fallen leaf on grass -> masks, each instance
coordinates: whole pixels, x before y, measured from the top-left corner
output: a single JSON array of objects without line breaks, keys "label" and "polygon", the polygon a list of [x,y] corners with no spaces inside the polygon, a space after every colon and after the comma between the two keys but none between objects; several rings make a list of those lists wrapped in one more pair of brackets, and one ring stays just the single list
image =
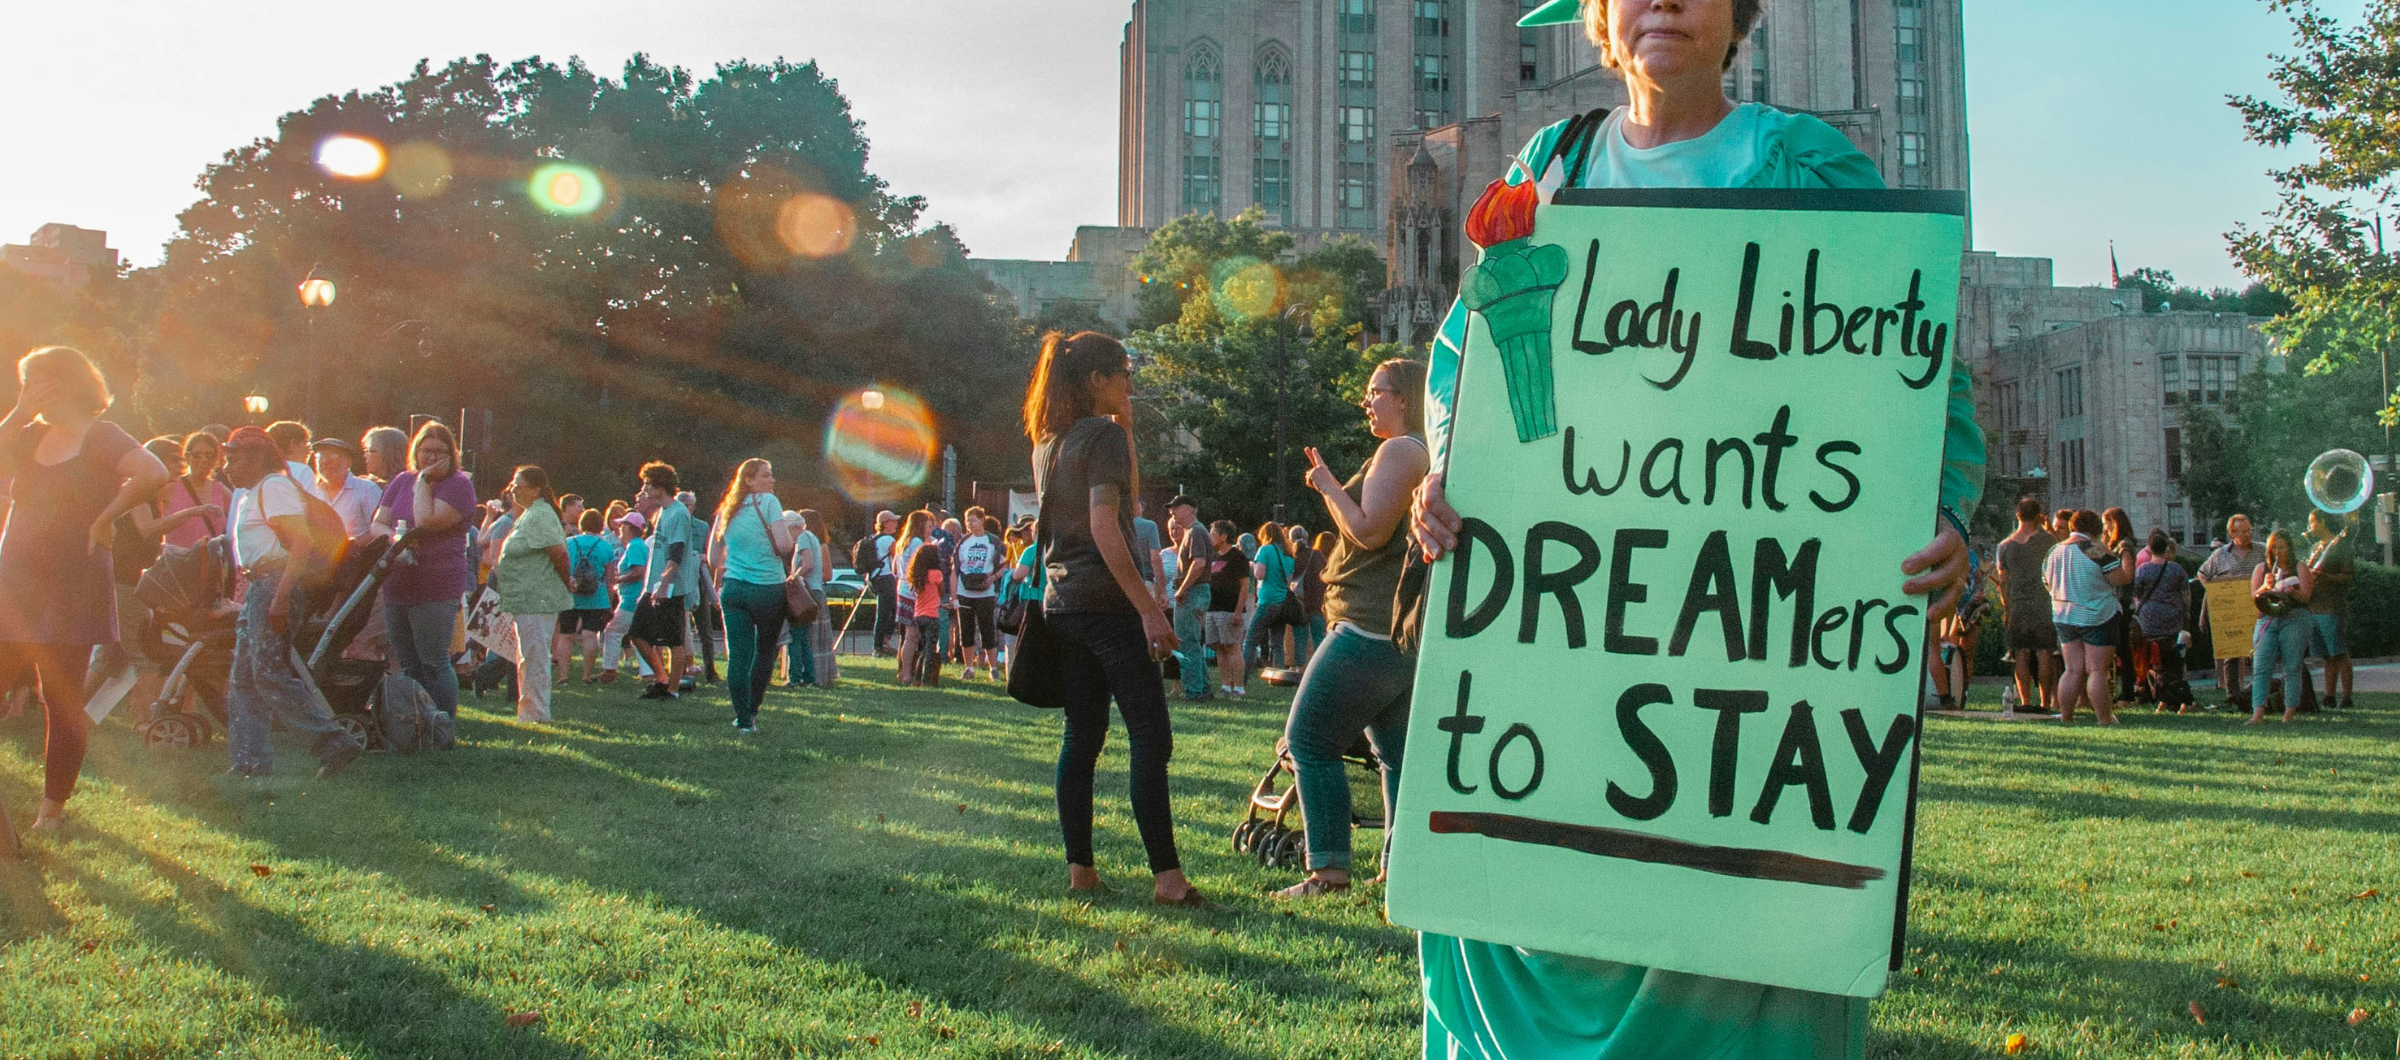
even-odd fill
[{"label": "fallen leaf on grass", "polygon": [[922,1018],[923,1006],[923,1001],[910,1001],[907,1007],[907,1013],[909,1018],[913,1020]]},{"label": "fallen leaf on grass", "polygon": [[968,808],[967,804],[960,803],[955,805],[955,808],[958,813],[962,815],[966,812]]},{"label": "fallen leaf on grass", "polygon": [[2378,889],[2370,888],[2366,890],[2351,896],[2352,900],[2366,900],[2378,897],[2380,893]]},{"label": "fallen leaf on grass", "polygon": [[265,864],[252,864],[249,869],[258,877],[263,878],[271,876],[274,872],[273,868]]},{"label": "fallen leaf on grass", "polygon": [[937,1036],[944,1040],[950,1040],[955,1038],[956,1032],[951,1028],[947,1026],[939,1026],[936,1030]]},{"label": "fallen leaf on grass", "polygon": [[2256,878],[2257,874],[2247,870],[2240,871],[2240,876],[2244,878]]},{"label": "fallen leaf on grass", "polygon": [[496,904],[487,903],[479,906],[480,911],[487,913],[492,913],[496,911]]},{"label": "fallen leaf on grass", "polygon": [[2188,1004],[2188,1010],[2197,1024],[2205,1026],[2206,1020],[2204,1010],[2198,1002],[2194,1001]]},{"label": "fallen leaf on grass", "polygon": [[865,1038],[866,1044],[872,1047],[880,1045],[880,1035],[870,1035]]},{"label": "fallen leaf on grass", "polygon": [[87,939],[82,942],[79,947],[80,951],[87,954],[95,951],[98,945],[96,940]]},{"label": "fallen leaf on grass", "polygon": [[2238,989],[2240,984],[2236,981],[2228,978],[2220,977],[2216,979],[2216,986],[2221,989]]},{"label": "fallen leaf on grass", "polygon": [[2355,1008],[2347,1015],[2346,1022],[2348,1026],[2356,1027],[2370,1019],[2370,1013],[2365,1008]]},{"label": "fallen leaf on grass", "polygon": [[508,1014],[504,1020],[505,1025],[512,1029],[520,1029],[531,1025],[542,1020],[542,1013],[538,1011],[522,1011]]},{"label": "fallen leaf on grass", "polygon": [[2012,1033],[2006,1039],[2004,1045],[2004,1052],[2008,1055],[2018,1055],[2030,1047],[2032,1043],[2028,1036],[2022,1033]]},{"label": "fallen leaf on grass", "polygon": [[2317,942],[2313,936],[2305,938],[2303,946],[2304,952],[2315,954],[2320,954],[2324,952],[2324,948]]}]

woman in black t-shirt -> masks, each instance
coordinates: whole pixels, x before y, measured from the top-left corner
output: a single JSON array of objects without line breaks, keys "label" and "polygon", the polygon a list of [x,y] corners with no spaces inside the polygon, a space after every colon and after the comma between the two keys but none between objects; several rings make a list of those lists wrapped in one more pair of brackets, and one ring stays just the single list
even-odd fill
[{"label": "woman in black t-shirt", "polygon": [[1039,498],[1044,621],[1058,642],[1065,695],[1065,732],[1057,768],[1057,801],[1072,891],[1106,892],[1094,865],[1092,830],[1094,772],[1107,731],[1112,697],[1124,716],[1130,745],[1131,803],[1154,877],[1154,899],[1162,904],[1204,907],[1208,903],[1183,876],[1173,835],[1167,768],[1173,741],[1158,661],[1178,646],[1166,614],[1153,605],[1132,554],[1132,503],[1136,491],[1132,444],[1123,424],[1130,422],[1130,365],[1123,345],[1097,332],[1047,334],[1023,408]]}]

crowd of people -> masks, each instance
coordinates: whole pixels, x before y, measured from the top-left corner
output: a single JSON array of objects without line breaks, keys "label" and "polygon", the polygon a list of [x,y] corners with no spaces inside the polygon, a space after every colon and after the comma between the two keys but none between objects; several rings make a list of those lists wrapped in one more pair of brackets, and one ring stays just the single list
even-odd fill
[{"label": "crowd of people", "polygon": [[[2204,556],[2188,555],[2163,528],[2139,537],[2121,508],[2046,512],[2037,498],[2025,497],[2018,503],[2015,529],[1993,549],[1990,582],[1942,629],[1945,657],[1934,668],[1935,685],[1946,708],[1961,699],[1985,605],[1997,604],[2014,678],[2003,699],[2005,712],[2037,711],[2069,724],[2087,706],[2101,725],[2114,725],[2123,703],[2151,702],[2161,711],[2248,709],[2252,725],[2279,709],[2287,722],[2306,709],[2350,707],[2353,681],[2348,637],[2350,588],[2357,570],[2347,517],[2311,512],[2305,536],[2277,528],[2260,543],[2248,515],[2234,514]],[[2187,655],[2213,639],[2205,586],[2218,583],[2245,585],[2256,610],[2250,655],[2216,659],[2216,679],[2224,700],[2201,704],[2187,677]],[[2307,662],[2323,663],[2323,697],[2310,687]]]}]

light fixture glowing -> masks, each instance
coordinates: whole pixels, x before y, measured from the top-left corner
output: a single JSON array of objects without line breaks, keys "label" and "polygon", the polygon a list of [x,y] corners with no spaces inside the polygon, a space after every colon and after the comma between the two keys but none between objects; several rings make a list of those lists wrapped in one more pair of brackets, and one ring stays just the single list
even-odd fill
[{"label": "light fixture glowing", "polygon": [[302,304],[311,308],[324,308],[333,305],[338,293],[336,286],[331,280],[322,277],[310,276],[297,287]]},{"label": "light fixture glowing", "polygon": [[860,404],[866,411],[880,411],[885,405],[885,395],[879,390],[869,389],[860,394]]},{"label": "light fixture glowing", "polygon": [[343,134],[327,137],[318,146],[315,158],[320,169],[337,178],[360,181],[374,180],[384,172],[387,160],[384,148],[374,140],[356,135]]},{"label": "light fixture glowing", "polygon": [[246,413],[254,417],[266,415],[270,408],[269,398],[261,394],[253,393],[243,398],[243,406]]}]

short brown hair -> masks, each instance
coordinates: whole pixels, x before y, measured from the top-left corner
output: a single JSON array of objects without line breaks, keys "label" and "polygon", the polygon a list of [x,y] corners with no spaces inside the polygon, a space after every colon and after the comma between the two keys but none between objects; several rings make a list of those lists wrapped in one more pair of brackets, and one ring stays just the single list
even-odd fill
[{"label": "short brown hair", "polygon": [[1377,365],[1373,372],[1389,375],[1391,384],[1404,401],[1404,423],[1410,434],[1421,435],[1425,432],[1424,413],[1427,367],[1424,362],[1407,358],[1392,358]]},{"label": "short brown hair", "polygon": [[638,472],[639,480],[643,483],[670,494],[676,492],[678,487],[678,477],[676,469],[670,464],[660,461],[653,461],[642,466]]},{"label": "short brown hair", "polygon": [[[1602,66],[1615,69],[1619,64],[1608,39],[1606,18],[1611,0],[1586,0],[1582,17],[1587,39],[1600,50]],[[1763,14],[1765,0],[1731,0],[1734,28],[1733,42],[1723,61],[1723,69],[1731,69],[1744,42],[1749,38]]]},{"label": "short brown hair", "polygon": [[272,423],[266,427],[266,432],[280,450],[288,454],[296,448],[306,448],[313,437],[311,430],[306,424],[293,420],[284,420]]},{"label": "short brown hair", "polygon": [[601,510],[586,507],[580,514],[578,520],[578,529],[584,533],[599,533],[605,528],[605,516]]},{"label": "short brown hair", "polygon": [[445,424],[435,420],[427,420],[419,427],[410,441],[408,452],[408,468],[412,471],[423,470],[418,462],[419,449],[428,441],[439,441],[448,446],[454,468],[462,466],[456,436]]}]

